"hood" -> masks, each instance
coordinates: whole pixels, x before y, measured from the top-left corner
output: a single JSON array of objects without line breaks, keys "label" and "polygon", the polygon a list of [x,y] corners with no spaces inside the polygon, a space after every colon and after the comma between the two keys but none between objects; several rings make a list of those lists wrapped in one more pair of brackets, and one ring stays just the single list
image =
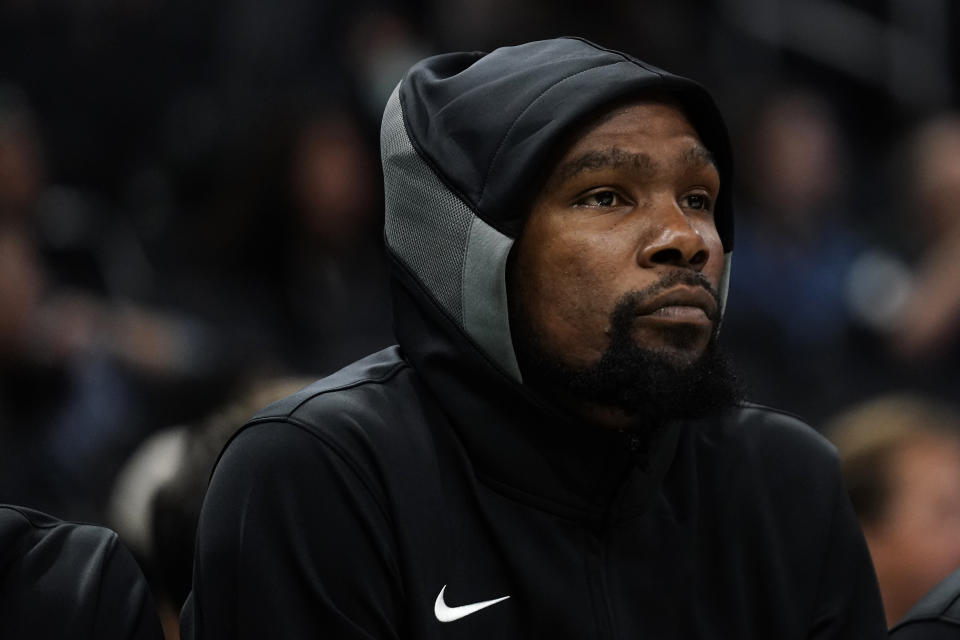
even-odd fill
[{"label": "hood", "polygon": [[[400,284],[420,303],[437,307],[445,318],[499,370],[517,383],[522,381],[511,339],[506,292],[506,260],[546,167],[550,167],[568,136],[590,117],[621,101],[654,93],[670,96],[682,109],[717,162],[722,187],[717,200],[715,218],[728,262],[720,291],[725,301],[733,236],[731,152],[725,125],[709,94],[696,82],[676,76],[622,53],[577,38],[560,38],[498,49],[490,53],[453,53],[427,58],[411,68],[388,100],[382,123],[381,143],[385,188],[385,240]],[[401,348],[414,349],[399,334]]]},{"label": "hood", "polygon": [[[507,258],[543,172],[562,149],[566,138],[590,117],[620,101],[652,92],[667,93],[681,106],[718,163],[722,186],[731,184],[730,154],[725,128],[709,96],[701,87],[634,59],[578,39],[566,38],[503,48],[490,53],[457,53],[428,58],[412,68],[396,89],[386,106],[381,135],[385,190],[385,238],[391,261],[394,327],[402,355],[415,369],[467,453],[478,479],[507,496],[566,517],[584,518],[595,525],[606,521],[614,506],[619,518],[647,510],[671,464],[684,427],[669,430],[652,452],[639,456],[634,434],[590,426],[523,384],[511,338],[506,285]],[[733,241],[729,186],[719,194],[715,216],[728,257]]]}]

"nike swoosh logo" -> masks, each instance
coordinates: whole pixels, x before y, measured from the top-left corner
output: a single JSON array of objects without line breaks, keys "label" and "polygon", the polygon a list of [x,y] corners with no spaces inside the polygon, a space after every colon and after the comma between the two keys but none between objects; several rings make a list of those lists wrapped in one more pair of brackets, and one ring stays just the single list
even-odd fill
[{"label": "nike swoosh logo", "polygon": [[490,600],[459,606],[451,607],[446,604],[444,600],[446,585],[444,585],[436,599],[434,609],[435,616],[441,622],[452,622],[477,612],[483,609],[508,599],[511,596],[506,596]]}]

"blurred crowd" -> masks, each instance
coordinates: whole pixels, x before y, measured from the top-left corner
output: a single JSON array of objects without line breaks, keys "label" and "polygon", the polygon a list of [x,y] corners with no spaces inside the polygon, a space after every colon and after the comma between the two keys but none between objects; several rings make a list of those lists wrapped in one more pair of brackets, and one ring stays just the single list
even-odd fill
[{"label": "blurred crowd", "polygon": [[[495,0],[432,1],[226,0],[5,0],[0,3],[0,500],[117,528],[138,555],[168,611],[176,612],[188,585],[192,530],[209,467],[233,427],[274,397],[392,342],[388,277],[381,243],[382,189],[378,158],[378,126],[385,99],[409,64],[431,53],[494,47],[552,35],[580,35],[700,80],[716,95],[738,148],[736,247],[729,304],[722,335],[754,400],[794,412],[837,438],[850,463],[871,550],[893,549],[898,483],[933,467],[945,469],[931,486],[950,486],[937,507],[950,528],[922,584],[960,564],[960,421],[951,407],[960,378],[960,138],[960,6],[946,2],[687,0],[669,3],[605,0],[581,5]],[[900,595],[883,595],[891,612],[924,589],[915,586]],[[899,569],[878,562],[881,583]]]}]

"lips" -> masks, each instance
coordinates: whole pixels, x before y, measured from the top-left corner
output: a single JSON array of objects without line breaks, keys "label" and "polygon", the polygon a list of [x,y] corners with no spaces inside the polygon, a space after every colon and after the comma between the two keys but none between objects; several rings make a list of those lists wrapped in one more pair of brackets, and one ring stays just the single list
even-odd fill
[{"label": "lips", "polygon": [[718,313],[717,303],[712,294],[702,287],[695,287],[681,286],[670,290],[648,301],[644,301],[638,310],[638,315],[680,320],[699,321],[707,320],[714,321]]}]

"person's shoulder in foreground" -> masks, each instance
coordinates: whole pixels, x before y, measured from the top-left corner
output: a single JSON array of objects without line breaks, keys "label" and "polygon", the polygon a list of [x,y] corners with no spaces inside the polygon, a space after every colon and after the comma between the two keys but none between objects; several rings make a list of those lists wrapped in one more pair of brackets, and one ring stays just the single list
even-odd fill
[{"label": "person's shoulder in foreground", "polygon": [[160,640],[163,636],[146,582],[132,556],[120,542],[116,533],[103,527],[65,522],[34,510],[18,506],[0,505],[0,638],[77,638],[131,640]]},{"label": "person's shoulder in foreground", "polygon": [[396,346],[368,357],[259,413],[226,446],[212,476],[199,524],[192,596],[181,614],[184,637],[476,638],[586,637],[860,639],[885,637],[883,616],[870,559],[841,483],[834,449],[798,419],[742,402],[717,342],[733,246],[732,161],[725,125],[712,99],[701,86],[631,57],[573,37],[480,52],[429,57],[409,70],[387,103],[381,133],[385,188],[385,239],[390,256]]},{"label": "person's shoulder in foreground", "polygon": [[934,587],[898,622],[890,629],[890,637],[896,640],[953,640],[960,639],[960,569],[958,569]]}]

